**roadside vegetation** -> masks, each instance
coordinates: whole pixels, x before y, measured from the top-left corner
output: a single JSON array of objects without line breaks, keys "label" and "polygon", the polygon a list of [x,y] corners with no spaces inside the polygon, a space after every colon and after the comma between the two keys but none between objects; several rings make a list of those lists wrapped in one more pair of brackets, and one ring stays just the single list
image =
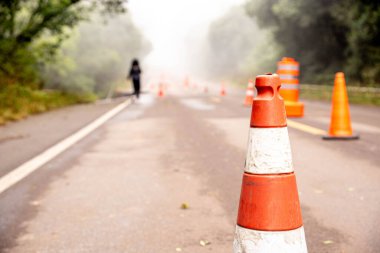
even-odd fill
[{"label": "roadside vegetation", "polygon": [[336,0],[332,1],[320,0],[250,0],[246,8],[248,15],[257,21],[259,27],[272,33],[274,41],[278,46],[280,55],[294,57],[301,63],[302,83],[328,84],[333,78],[335,72],[343,71],[349,82],[367,86],[380,86],[380,2],[369,0]]},{"label": "roadside vegetation", "polygon": [[[329,85],[333,83],[335,73],[341,71],[345,73],[348,85],[352,84],[363,87],[380,87],[380,1],[362,0],[336,0],[332,1],[326,0],[249,0],[245,5],[234,7],[230,11],[210,25],[207,37],[198,50],[205,56],[204,66],[198,69],[205,70],[202,74],[209,78],[229,80],[233,82],[246,83],[248,79],[260,74],[268,72],[276,72],[278,61],[283,57],[293,57],[300,62],[301,72],[301,83],[308,83],[324,85]],[[362,96],[371,97],[373,96],[364,92]]]},{"label": "roadside vegetation", "polygon": [[90,102],[106,96],[114,83],[125,78],[127,66],[133,57],[143,57],[148,52],[150,47],[133,23],[126,9],[126,0],[96,0],[92,1],[84,0],[27,0],[4,1],[0,0],[0,124],[10,120],[17,120],[32,114],[72,104]]},{"label": "roadside vegetation", "polygon": [[54,90],[38,90],[19,85],[12,85],[0,88],[0,125],[4,124],[8,121],[12,121],[19,120],[26,117],[31,114],[41,113],[49,110],[69,105],[81,103],[87,103],[95,101],[97,97],[93,94],[80,94],[70,93]]},{"label": "roadside vegetation", "polygon": [[[347,91],[350,103],[355,104],[359,104],[380,106],[380,88],[368,87],[351,86],[347,86]],[[333,86],[325,85],[314,85],[302,84],[300,92],[301,99],[319,100],[326,101],[331,101]]]}]

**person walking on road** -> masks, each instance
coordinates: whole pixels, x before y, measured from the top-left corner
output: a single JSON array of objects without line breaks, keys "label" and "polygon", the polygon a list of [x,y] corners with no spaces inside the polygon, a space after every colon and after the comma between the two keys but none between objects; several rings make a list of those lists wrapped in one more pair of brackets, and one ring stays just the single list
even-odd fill
[{"label": "person walking on road", "polygon": [[132,62],[128,77],[128,78],[132,80],[134,89],[134,93],[138,100],[140,93],[140,77],[142,72],[139,66],[139,63],[137,59],[134,59]]}]

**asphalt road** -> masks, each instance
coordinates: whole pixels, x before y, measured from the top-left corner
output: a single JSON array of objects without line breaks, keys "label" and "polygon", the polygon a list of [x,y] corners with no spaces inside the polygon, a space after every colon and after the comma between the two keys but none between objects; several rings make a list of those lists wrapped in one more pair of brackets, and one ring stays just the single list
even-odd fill
[{"label": "asphalt road", "polygon": [[[0,195],[0,252],[126,252],[130,253],[155,252],[232,252],[232,243],[248,136],[250,109],[242,106],[244,90],[228,90],[227,96],[222,98],[214,94],[204,94],[195,90],[169,90],[169,95],[159,99],[152,95],[145,95],[136,103],[130,106],[82,141],[28,177]],[[309,252],[345,252],[379,252],[380,218],[380,108],[350,106],[354,129],[362,138],[357,141],[323,141],[320,136],[289,127],[290,138]],[[30,147],[24,143],[17,143],[20,138],[10,138],[0,143],[1,159],[3,175],[22,162],[89,121],[80,116],[63,121],[58,117],[54,119],[59,112],[51,112],[50,123],[63,126],[54,130],[59,137],[52,138],[43,145]],[[307,102],[305,118],[291,120],[325,130],[328,128],[330,104],[318,102]],[[24,122],[13,124],[7,131],[14,129],[28,129],[19,125],[40,121],[33,118]],[[38,131],[24,134],[32,138]],[[93,110],[95,116],[103,110]],[[188,205],[188,210],[180,207],[184,204]],[[24,150],[31,150],[24,156]]]}]

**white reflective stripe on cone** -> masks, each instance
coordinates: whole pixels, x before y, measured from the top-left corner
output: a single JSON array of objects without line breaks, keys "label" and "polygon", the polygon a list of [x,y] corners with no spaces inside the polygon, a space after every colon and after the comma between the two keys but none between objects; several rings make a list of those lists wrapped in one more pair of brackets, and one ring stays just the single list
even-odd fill
[{"label": "white reflective stripe on cone", "polygon": [[281,79],[298,79],[298,76],[294,75],[292,75],[280,74],[279,77]]},{"label": "white reflective stripe on cone", "polygon": [[281,70],[299,70],[299,66],[295,65],[278,65],[278,69]]},{"label": "white reflective stripe on cone", "polygon": [[286,90],[298,90],[299,88],[299,84],[281,84],[281,89]]},{"label": "white reflective stripe on cone", "polygon": [[292,157],[287,127],[279,127],[277,128],[250,128],[249,135],[248,147],[245,166],[245,171],[249,173],[260,174],[271,174],[288,173],[293,172]]},{"label": "white reflective stripe on cone", "polygon": [[307,248],[304,231],[303,227],[293,230],[285,231],[262,231],[247,229],[236,225],[235,238],[233,244],[233,252],[236,253],[307,253]]}]

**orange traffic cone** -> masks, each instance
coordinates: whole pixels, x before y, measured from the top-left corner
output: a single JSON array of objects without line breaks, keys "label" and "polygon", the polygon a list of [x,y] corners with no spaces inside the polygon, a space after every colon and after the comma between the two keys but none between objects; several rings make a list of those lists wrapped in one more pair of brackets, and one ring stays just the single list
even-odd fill
[{"label": "orange traffic cone", "polygon": [[246,95],[244,103],[245,106],[251,106],[253,102],[254,94],[254,85],[252,80],[250,79],[247,86]]},{"label": "orange traffic cone", "polygon": [[163,87],[162,83],[159,84],[158,97],[163,97],[164,95]]},{"label": "orange traffic cone", "polygon": [[186,87],[186,89],[189,85],[189,78],[187,77],[185,77],[184,82],[184,87]]},{"label": "orange traffic cone", "polygon": [[221,84],[220,96],[225,96],[226,94],[226,90],[224,86],[224,84]]},{"label": "orange traffic cone", "polygon": [[344,74],[343,72],[337,72],[335,76],[334,86],[332,98],[332,105],[331,120],[330,125],[329,132],[327,136],[323,136],[323,139],[327,140],[340,139],[346,140],[359,139],[359,135],[354,135],[352,130],[350,118],[349,105]]},{"label": "orange traffic cone", "polygon": [[278,92],[280,85],[280,80],[277,74],[267,74],[256,77],[257,96],[253,101],[251,117],[248,148],[242,185],[234,243],[234,253],[307,253],[307,249],[295,176],[292,164],[292,158],[288,134],[284,101]]}]

